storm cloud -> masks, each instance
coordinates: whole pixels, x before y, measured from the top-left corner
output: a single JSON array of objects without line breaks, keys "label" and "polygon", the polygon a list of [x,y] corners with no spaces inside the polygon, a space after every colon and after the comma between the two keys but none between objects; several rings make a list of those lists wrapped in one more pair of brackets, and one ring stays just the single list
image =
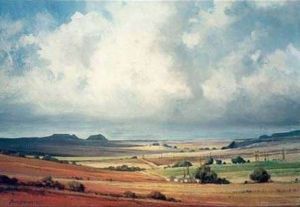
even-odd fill
[{"label": "storm cloud", "polygon": [[239,126],[248,131],[253,128],[266,130],[276,128],[298,127],[300,119],[300,25],[299,2],[286,1],[266,2],[262,1],[148,2],[91,2],[65,2],[37,3],[32,11],[33,2],[1,2],[0,33],[1,40],[0,45],[0,134],[7,136],[14,135],[50,133],[57,131],[87,133],[102,130],[113,137],[132,136],[135,130],[139,136],[162,136],[166,137],[187,136],[191,137],[217,135],[212,128],[224,134],[226,130],[233,131]]}]

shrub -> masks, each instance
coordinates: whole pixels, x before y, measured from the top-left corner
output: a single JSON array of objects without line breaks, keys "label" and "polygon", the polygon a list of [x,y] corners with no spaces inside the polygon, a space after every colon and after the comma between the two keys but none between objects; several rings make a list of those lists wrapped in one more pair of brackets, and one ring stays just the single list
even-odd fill
[{"label": "shrub", "polygon": [[44,177],[39,184],[38,182],[37,185],[37,186],[51,188],[53,188],[61,190],[65,188],[65,186],[57,181],[54,181],[51,176],[46,176],[48,177]]},{"label": "shrub", "polygon": [[197,169],[195,176],[196,179],[199,179],[201,183],[207,183],[224,184],[229,184],[230,182],[224,178],[218,178],[217,174],[213,171],[212,171],[210,167],[206,165],[203,165],[203,166]]},{"label": "shrub", "polygon": [[34,159],[40,159],[39,155],[34,155]]},{"label": "shrub", "polygon": [[85,190],[85,186],[81,183],[76,181],[72,181],[67,184],[69,190],[77,192],[84,192]]},{"label": "shrub", "polygon": [[222,160],[216,160],[218,159],[215,160],[216,164],[221,165],[222,164]]},{"label": "shrub", "polygon": [[247,162],[240,156],[236,156],[238,157],[232,158],[232,160],[231,160],[233,164],[242,164]]},{"label": "shrub", "polygon": [[167,199],[166,195],[165,195],[158,191],[152,191],[147,197],[152,199],[161,200],[167,200]]},{"label": "shrub", "polygon": [[204,165],[205,163],[205,165],[209,165],[213,164],[214,160],[212,157],[207,157],[209,158],[206,158]]},{"label": "shrub", "polygon": [[188,167],[192,166],[192,163],[186,160],[181,160],[183,161],[180,161],[176,163],[172,166],[173,168],[176,167]]},{"label": "shrub", "polygon": [[133,192],[129,191],[125,191],[127,192],[124,192],[124,197],[129,198],[137,198],[137,195]]},{"label": "shrub", "polygon": [[230,184],[230,182],[225,178],[217,178],[216,182],[214,183],[217,184]]},{"label": "shrub", "polygon": [[270,180],[271,176],[264,168],[257,168],[249,175],[250,179],[254,181],[259,183],[268,182]]},{"label": "shrub", "polygon": [[0,184],[12,185],[16,185],[18,184],[18,180],[15,178],[11,178],[5,175],[0,175]]}]

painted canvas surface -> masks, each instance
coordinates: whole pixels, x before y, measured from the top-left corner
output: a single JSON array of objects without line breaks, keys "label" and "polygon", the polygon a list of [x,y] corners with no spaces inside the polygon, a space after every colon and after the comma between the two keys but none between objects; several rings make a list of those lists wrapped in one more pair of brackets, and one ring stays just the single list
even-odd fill
[{"label": "painted canvas surface", "polygon": [[49,1],[34,1],[0,0],[0,207],[177,207],[220,206],[300,206],[300,11],[300,1],[296,0],[192,1]]}]

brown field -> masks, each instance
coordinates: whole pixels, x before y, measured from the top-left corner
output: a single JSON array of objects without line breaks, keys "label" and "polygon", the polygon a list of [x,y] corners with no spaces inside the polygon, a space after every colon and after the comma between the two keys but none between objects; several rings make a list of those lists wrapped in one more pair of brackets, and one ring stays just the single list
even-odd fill
[{"label": "brown field", "polygon": [[85,180],[95,180],[124,181],[131,182],[134,178],[135,182],[147,181],[148,182],[161,180],[161,178],[153,176],[149,176],[138,172],[133,172],[127,173],[115,171],[103,170],[89,167],[72,165],[68,164],[64,164],[53,162],[41,160],[32,159],[28,158],[22,158],[3,155],[0,155],[0,174],[10,175],[18,177],[34,177],[32,178],[49,176],[50,175],[56,178],[63,178],[72,179],[75,177],[79,177]]},{"label": "brown field", "polygon": [[[3,174],[16,177],[22,181],[37,180],[43,177],[50,175],[56,180],[65,183],[78,177],[86,187],[86,193],[76,193],[68,191],[63,191],[47,190],[32,188],[20,189],[12,191],[5,191],[0,194],[0,207],[13,206],[51,207],[70,206],[82,207],[89,206],[158,206],[244,206],[300,206],[300,183],[279,183],[279,182],[263,184],[235,184],[223,185],[207,184],[203,185],[197,184],[188,184],[168,182],[159,175],[147,170],[140,172],[125,172],[111,171],[84,166],[77,166],[33,159],[0,155],[0,174]],[[128,199],[121,197],[124,192],[129,190],[136,193],[142,197],[144,197],[150,192],[154,190],[160,191],[170,197],[180,200],[180,202],[176,202],[158,201],[150,199]]]}]

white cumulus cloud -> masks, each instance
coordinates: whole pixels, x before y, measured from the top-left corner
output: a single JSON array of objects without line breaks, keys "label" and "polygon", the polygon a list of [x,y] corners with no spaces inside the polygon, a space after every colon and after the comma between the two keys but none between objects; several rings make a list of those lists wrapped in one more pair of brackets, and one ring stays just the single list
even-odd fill
[{"label": "white cumulus cloud", "polygon": [[28,35],[21,38],[22,45],[35,44],[38,48],[39,61],[43,61],[43,66],[36,65],[21,78],[19,90],[23,92],[19,102],[34,104],[36,112],[50,114],[75,113],[104,118],[138,118],[152,116],[158,113],[172,101],[189,97],[191,93],[185,82],[184,74],[174,69],[174,59],[165,52],[161,45],[162,38],[161,29],[173,14],[173,8],[171,4],[156,3],[142,4],[129,3],[125,5],[111,8],[112,21],[106,19],[101,15],[95,12],[84,14],[77,12],[72,16],[70,21],[60,26],[55,30],[46,34],[34,35]]}]

